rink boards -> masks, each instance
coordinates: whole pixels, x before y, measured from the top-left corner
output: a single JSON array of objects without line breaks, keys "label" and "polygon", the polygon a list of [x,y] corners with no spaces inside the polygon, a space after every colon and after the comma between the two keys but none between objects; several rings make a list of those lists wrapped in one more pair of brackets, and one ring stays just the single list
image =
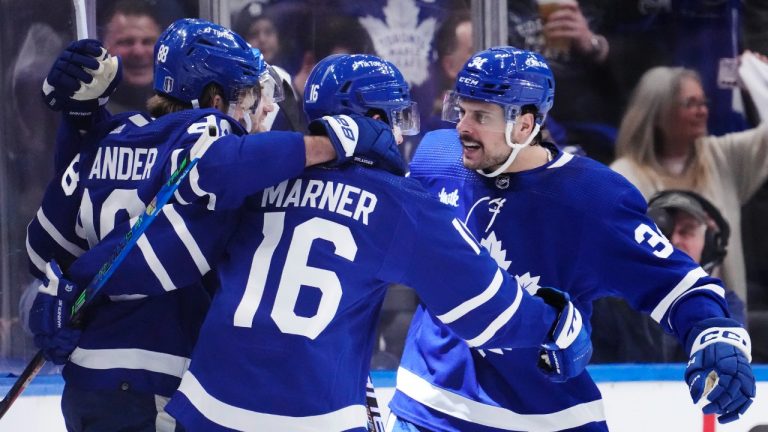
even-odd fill
[{"label": "rink boards", "polygon": [[[704,420],[698,408],[691,403],[687,389],[682,380],[685,365],[679,364],[663,365],[598,365],[589,367],[603,394],[608,422],[612,431],[631,432],[661,431],[700,432],[749,432],[759,425],[768,430],[768,365],[756,365],[755,370],[758,381],[757,398],[745,416],[739,421],[726,425],[713,424]],[[37,378],[0,422],[0,431],[65,432],[59,405],[63,382],[59,375],[46,375]],[[388,413],[386,406],[393,393],[396,380],[394,371],[374,371],[372,375],[380,405],[384,414]],[[15,378],[0,378],[0,390],[4,396],[13,383]]]}]

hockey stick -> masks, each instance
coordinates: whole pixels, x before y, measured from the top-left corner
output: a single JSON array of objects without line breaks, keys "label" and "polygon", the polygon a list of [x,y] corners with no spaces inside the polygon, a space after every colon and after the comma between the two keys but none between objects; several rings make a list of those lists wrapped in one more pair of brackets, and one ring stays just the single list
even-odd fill
[{"label": "hockey stick", "polygon": [[369,423],[368,428],[369,432],[384,432],[384,427],[375,392],[375,390],[369,373],[366,389],[366,408]]},{"label": "hockey stick", "polygon": [[[70,325],[77,326],[82,322],[84,312],[83,308],[88,305],[110,278],[146,230],[170,199],[179,187],[181,182],[198,162],[199,156],[193,156],[190,151],[150,203],[124,236],[109,258],[78,297],[74,303],[70,320]],[[41,349],[25,368],[14,384],[0,403],[0,419],[4,416],[11,406],[38,373],[46,361]],[[192,149],[199,148],[205,149],[212,142],[218,138],[218,129],[215,123],[215,117],[208,116],[206,131],[202,133]]]},{"label": "hockey stick", "polygon": [[73,0],[73,4],[74,8],[77,39],[88,39],[87,13],[85,4],[85,0]]}]

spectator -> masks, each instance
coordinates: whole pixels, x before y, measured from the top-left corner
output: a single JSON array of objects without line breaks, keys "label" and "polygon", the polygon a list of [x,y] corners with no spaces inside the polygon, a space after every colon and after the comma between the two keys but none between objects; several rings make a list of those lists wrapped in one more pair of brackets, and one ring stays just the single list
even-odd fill
[{"label": "spectator", "polygon": [[634,92],[621,124],[617,140],[617,160],[610,166],[632,182],[647,199],[656,192],[667,189],[682,189],[695,191],[708,199],[721,210],[732,231],[731,247],[722,267],[722,278],[726,286],[730,288],[746,303],[746,279],[741,234],[741,207],[755,192],[768,176],[768,125],[764,123],[751,130],[717,137],[707,135],[708,109],[707,101],[698,73],[686,68],[654,67],[644,74]]},{"label": "spectator", "polygon": [[301,111],[296,92],[292,85],[293,79],[287,71],[278,65],[283,65],[284,58],[281,40],[277,26],[277,14],[267,7],[270,0],[257,0],[248,3],[234,16],[233,30],[242,36],[252,46],[260,50],[265,60],[277,74],[282,81],[285,98],[270,115],[269,122],[274,122],[273,128],[277,130],[292,130],[305,132],[306,128],[306,119]]},{"label": "spectator", "polygon": [[111,54],[121,57],[123,68],[123,77],[122,84],[111,97],[107,107],[112,114],[116,113],[137,110],[144,110],[147,99],[153,95],[153,49],[161,31],[161,27],[150,6],[143,1],[125,0],[120,0],[109,8],[104,20],[102,30],[102,39],[105,47]]},{"label": "spectator", "polygon": [[[558,99],[571,101],[566,104],[555,104],[546,125],[559,145],[576,145],[581,147],[588,156],[607,164],[613,160],[615,135],[620,118],[622,100],[617,97],[616,84],[607,62],[611,51],[608,40],[600,34],[604,22],[603,17],[608,7],[599,0],[588,0],[563,2],[558,10],[552,13],[544,20],[539,14],[537,0],[508,1],[508,39],[509,45],[546,55],[558,85]],[[564,51],[553,51],[548,49],[547,40],[565,39],[565,45],[571,48]]]},{"label": "spectator", "polygon": [[305,20],[308,27],[307,38],[304,42],[305,49],[300,70],[296,73],[293,80],[294,87],[302,98],[303,97],[304,85],[309,74],[319,59],[324,58],[331,54],[367,54],[373,52],[373,45],[369,35],[356,18],[329,14],[327,15],[312,15],[297,19]]},{"label": "spectator", "polygon": [[[707,200],[694,192],[678,190],[668,190],[656,194],[649,202],[648,214],[674,246],[687,254],[711,274],[717,275],[719,266],[726,254],[731,229],[718,210]],[[685,362],[687,358],[673,337],[663,332],[660,326],[647,317],[634,311],[623,300],[616,298],[606,298],[595,301],[592,322],[592,328],[613,328],[613,332],[595,332],[593,336],[594,349],[593,362],[598,363],[631,362]],[[744,304],[733,291],[725,287],[729,310],[731,317],[745,324]]]}]

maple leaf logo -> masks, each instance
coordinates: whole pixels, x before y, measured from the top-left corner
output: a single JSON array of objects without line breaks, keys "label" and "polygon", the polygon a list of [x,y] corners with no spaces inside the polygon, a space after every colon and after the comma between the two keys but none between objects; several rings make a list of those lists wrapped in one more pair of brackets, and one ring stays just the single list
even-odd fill
[{"label": "maple leaf logo", "polygon": [[412,85],[420,85],[428,79],[429,54],[436,27],[436,18],[429,18],[418,24],[419,9],[414,0],[389,0],[383,10],[385,21],[369,16],[359,18],[360,23],[370,34],[377,55],[394,63]]},{"label": "maple leaf logo", "polygon": [[520,287],[526,289],[530,295],[534,295],[539,288],[540,288],[539,284],[540,276],[533,277],[529,272],[527,272],[521,276],[517,275],[515,277]]},{"label": "maple leaf logo", "polygon": [[490,255],[494,258],[497,263],[502,269],[507,270],[511,264],[511,261],[506,261],[507,252],[503,247],[501,241],[497,239],[495,232],[492,231],[488,237],[482,239],[480,243],[484,247],[489,251]]}]

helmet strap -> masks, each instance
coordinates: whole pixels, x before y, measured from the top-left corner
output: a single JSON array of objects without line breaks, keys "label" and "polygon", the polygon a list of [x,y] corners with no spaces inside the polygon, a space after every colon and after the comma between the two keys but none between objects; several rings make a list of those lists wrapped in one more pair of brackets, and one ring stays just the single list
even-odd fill
[{"label": "helmet strap", "polygon": [[491,173],[487,173],[481,169],[476,171],[483,176],[490,178],[495,177],[505,172],[514,161],[522,149],[530,144],[539,132],[540,128],[540,123],[535,123],[532,132],[525,141],[526,142],[520,144],[512,142],[512,134],[515,123],[515,121],[510,120],[506,122],[505,133],[505,140],[507,145],[512,149],[506,161],[498,168]]}]

